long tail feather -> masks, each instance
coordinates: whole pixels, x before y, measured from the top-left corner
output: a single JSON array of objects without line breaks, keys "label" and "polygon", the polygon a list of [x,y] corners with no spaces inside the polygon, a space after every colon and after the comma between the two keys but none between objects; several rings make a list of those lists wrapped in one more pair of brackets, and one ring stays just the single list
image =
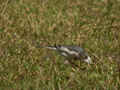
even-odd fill
[{"label": "long tail feather", "polygon": [[47,46],[43,48],[53,49],[51,50],[56,50],[56,47],[51,46]]},{"label": "long tail feather", "polygon": [[49,49],[56,50],[56,47],[52,46],[37,46],[37,48],[45,48]]}]

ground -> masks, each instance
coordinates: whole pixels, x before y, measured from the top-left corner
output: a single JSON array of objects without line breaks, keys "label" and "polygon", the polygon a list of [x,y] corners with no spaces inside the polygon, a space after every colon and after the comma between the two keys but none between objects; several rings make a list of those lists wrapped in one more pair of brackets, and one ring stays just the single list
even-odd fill
[{"label": "ground", "polygon": [[[0,3],[0,89],[3,90],[119,90],[120,88],[120,0],[1,0]],[[73,65],[68,64],[64,64],[65,58],[60,56],[59,54],[49,50],[37,47],[41,46],[54,45],[54,44],[67,45],[79,45],[87,51],[92,59],[93,64],[89,65],[83,62],[79,62],[80,68],[75,68],[71,66]]]}]

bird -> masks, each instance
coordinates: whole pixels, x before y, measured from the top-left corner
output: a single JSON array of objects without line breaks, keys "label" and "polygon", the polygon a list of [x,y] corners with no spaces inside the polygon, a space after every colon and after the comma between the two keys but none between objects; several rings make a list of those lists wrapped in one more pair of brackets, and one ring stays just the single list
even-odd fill
[{"label": "bird", "polygon": [[91,58],[88,54],[84,49],[77,45],[54,45],[52,46],[47,46],[43,47],[46,48],[57,51],[58,52],[63,56],[67,58],[71,63],[72,60],[76,60],[74,61],[78,60],[83,61],[89,64],[93,63],[92,62]]}]

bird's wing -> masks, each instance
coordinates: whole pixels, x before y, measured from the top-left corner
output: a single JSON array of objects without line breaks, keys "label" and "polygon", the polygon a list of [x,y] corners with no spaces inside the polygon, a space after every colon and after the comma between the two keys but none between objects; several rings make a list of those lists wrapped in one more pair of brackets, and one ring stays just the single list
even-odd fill
[{"label": "bird's wing", "polygon": [[63,46],[69,49],[71,51],[75,51],[79,53],[80,52],[84,52],[84,50],[78,46]]},{"label": "bird's wing", "polygon": [[68,46],[69,51],[70,50],[78,53],[80,57],[87,58],[88,56],[88,55],[85,51],[85,50],[78,46]]}]

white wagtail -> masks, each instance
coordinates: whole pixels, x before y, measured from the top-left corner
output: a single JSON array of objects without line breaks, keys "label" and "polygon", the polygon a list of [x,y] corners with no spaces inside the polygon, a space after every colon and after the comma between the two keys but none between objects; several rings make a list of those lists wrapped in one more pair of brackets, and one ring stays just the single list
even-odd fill
[{"label": "white wagtail", "polygon": [[88,55],[81,47],[74,45],[62,45],[64,46],[60,45],[56,45],[52,46],[48,46],[44,47],[46,48],[58,51],[60,54],[68,59],[70,60],[68,61],[73,60],[80,60],[85,62],[89,64],[92,62],[90,56],[88,56]]}]

